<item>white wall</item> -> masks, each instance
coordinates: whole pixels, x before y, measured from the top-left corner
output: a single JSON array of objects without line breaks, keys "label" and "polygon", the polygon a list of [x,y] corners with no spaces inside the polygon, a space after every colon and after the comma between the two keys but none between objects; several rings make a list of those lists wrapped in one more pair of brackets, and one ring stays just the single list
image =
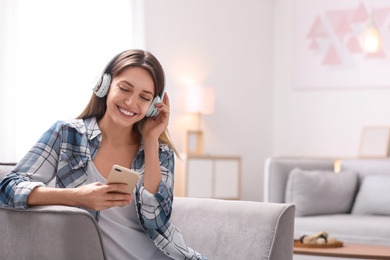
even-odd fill
[{"label": "white wall", "polygon": [[272,152],[272,126],[273,66],[272,62],[273,42],[273,0],[249,0],[244,1],[226,0],[189,0],[185,1],[167,0],[164,1],[144,1],[145,9],[145,40],[146,48],[152,51],[161,61],[165,68],[168,80],[167,89],[172,101],[172,116],[170,126],[171,135],[179,150],[183,151],[186,130],[195,128],[183,111],[181,101],[182,97],[181,92],[185,86],[186,80],[190,79],[196,83],[213,87],[216,95],[215,114],[203,116],[203,126],[205,137],[205,152],[214,155],[238,155],[242,157],[242,199],[262,201],[262,184],[263,162]]},{"label": "white wall", "polygon": [[[368,125],[390,126],[390,89],[368,89],[308,90],[292,90],[292,69],[294,65],[292,61],[293,51],[293,15],[294,1],[288,0],[275,0],[274,23],[275,28],[274,49],[274,120],[273,155],[309,156],[330,157],[356,157],[358,154],[362,128]],[[356,0],[356,7],[360,1]]]}]

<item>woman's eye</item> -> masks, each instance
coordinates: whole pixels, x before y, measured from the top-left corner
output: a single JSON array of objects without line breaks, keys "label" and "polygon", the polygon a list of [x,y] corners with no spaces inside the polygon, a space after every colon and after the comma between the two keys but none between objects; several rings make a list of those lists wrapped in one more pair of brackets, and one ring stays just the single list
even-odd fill
[{"label": "woman's eye", "polygon": [[141,96],[142,99],[146,101],[150,101],[151,99],[150,98],[145,96]]},{"label": "woman's eye", "polygon": [[118,86],[121,91],[127,92],[130,91],[126,88],[119,86]]}]

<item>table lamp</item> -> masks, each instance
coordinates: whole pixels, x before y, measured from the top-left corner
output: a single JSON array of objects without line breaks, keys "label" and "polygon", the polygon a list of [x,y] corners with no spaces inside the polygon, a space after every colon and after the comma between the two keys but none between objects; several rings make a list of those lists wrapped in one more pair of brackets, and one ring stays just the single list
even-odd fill
[{"label": "table lamp", "polygon": [[191,130],[187,131],[187,154],[192,155],[203,155],[203,133],[201,123],[201,119],[202,115],[211,114],[214,112],[214,92],[212,88],[203,86],[197,86],[187,86],[185,93],[185,112],[193,114],[196,118],[197,122],[197,127],[195,130]]}]

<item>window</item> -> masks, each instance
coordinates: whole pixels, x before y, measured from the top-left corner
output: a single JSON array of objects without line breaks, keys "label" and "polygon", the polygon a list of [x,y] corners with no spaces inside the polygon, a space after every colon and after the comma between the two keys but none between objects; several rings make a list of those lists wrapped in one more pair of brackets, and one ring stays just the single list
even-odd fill
[{"label": "window", "polygon": [[[131,48],[142,48],[142,37],[135,37],[136,28],[141,28],[139,12],[134,17],[135,9],[143,8],[138,5],[138,1],[122,0],[111,1],[97,0],[60,0],[56,1],[46,0],[21,0],[17,1],[0,1],[0,36],[2,40],[0,46],[0,161],[19,161],[45,130],[47,130],[56,120],[73,118],[80,114],[88,102],[92,92],[93,83],[97,75],[102,72],[108,61],[119,52]],[[141,39],[141,43],[134,40]]]}]

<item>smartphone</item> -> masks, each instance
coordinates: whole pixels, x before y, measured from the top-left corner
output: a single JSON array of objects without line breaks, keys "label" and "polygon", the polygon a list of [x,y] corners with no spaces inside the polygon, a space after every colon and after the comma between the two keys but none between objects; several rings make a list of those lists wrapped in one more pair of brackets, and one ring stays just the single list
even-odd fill
[{"label": "smartphone", "polygon": [[107,184],[114,183],[124,183],[128,185],[127,190],[115,191],[113,192],[118,192],[132,194],[132,192],[139,178],[139,173],[128,168],[118,165],[113,165],[113,166],[107,179]]}]

